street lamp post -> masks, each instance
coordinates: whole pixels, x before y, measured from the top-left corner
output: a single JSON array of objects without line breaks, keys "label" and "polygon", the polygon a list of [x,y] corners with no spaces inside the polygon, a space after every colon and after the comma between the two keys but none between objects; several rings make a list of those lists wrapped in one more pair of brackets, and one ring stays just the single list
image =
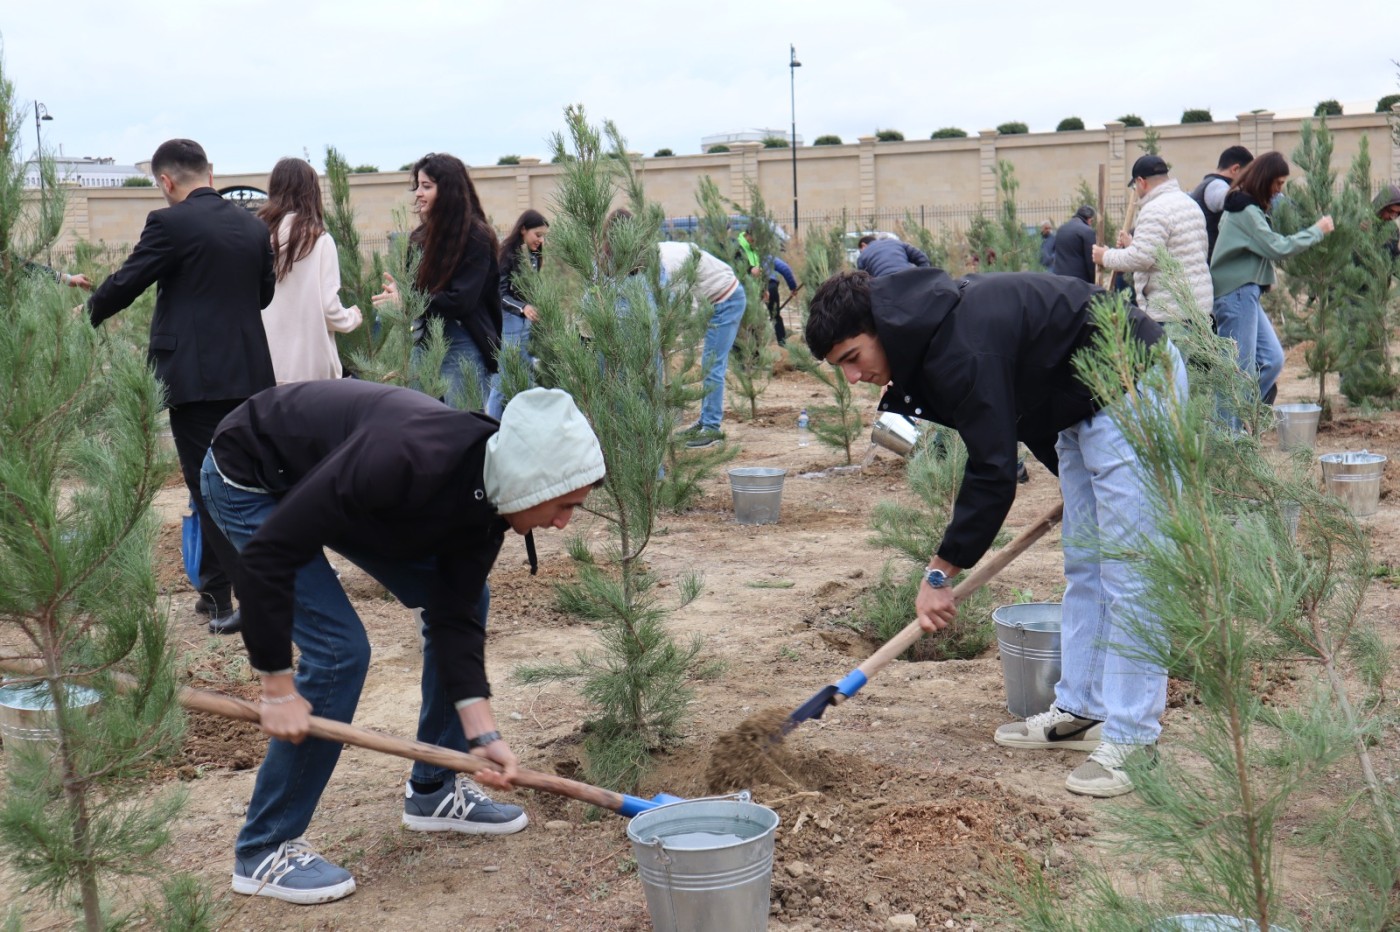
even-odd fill
[{"label": "street lamp post", "polygon": [[[46,186],[41,159],[41,121],[53,121],[52,117],[44,104],[35,100],[35,107],[36,139],[35,164],[39,176],[41,192],[40,203],[40,218],[44,215],[46,204]],[[51,263],[51,258],[48,246],[46,242],[46,262]]]},{"label": "street lamp post", "polygon": [[793,195],[793,223],[792,236],[799,237],[798,189],[795,120],[795,69],[801,66],[801,62],[796,59],[795,52],[795,46],[790,45],[790,60],[791,124],[790,145],[792,161]]}]

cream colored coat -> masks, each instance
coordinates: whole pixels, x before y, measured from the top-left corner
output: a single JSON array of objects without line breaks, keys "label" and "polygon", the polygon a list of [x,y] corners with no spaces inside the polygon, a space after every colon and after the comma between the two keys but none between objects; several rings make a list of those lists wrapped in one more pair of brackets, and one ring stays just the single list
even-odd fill
[{"label": "cream colored coat", "polygon": [[[294,263],[286,278],[277,281],[274,299],[263,311],[263,320],[277,384],[311,380],[341,378],[342,368],[332,332],[348,333],[360,326],[363,316],[357,307],[342,307],[339,296],[340,276],[337,247],[329,234],[323,231],[308,256]],[[287,214],[280,223],[279,240],[286,242],[295,214]]]},{"label": "cream colored coat", "polygon": [[1141,203],[1132,241],[1126,248],[1106,250],[1101,264],[1108,270],[1132,272],[1138,303],[1154,320],[1163,321],[1181,318],[1179,306],[1167,286],[1164,273],[1157,267],[1157,249],[1162,248],[1182,266],[1185,281],[1194,297],[1200,313],[1209,314],[1213,303],[1213,289],[1207,252],[1208,240],[1203,213],[1195,201],[1182,190],[1175,179],[1169,179],[1150,190]]}]

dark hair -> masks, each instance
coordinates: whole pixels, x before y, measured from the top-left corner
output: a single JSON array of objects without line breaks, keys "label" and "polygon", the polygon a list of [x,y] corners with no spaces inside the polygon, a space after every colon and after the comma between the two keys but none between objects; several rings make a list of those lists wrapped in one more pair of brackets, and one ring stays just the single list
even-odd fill
[{"label": "dark hair", "polygon": [[805,336],[808,349],[817,358],[824,359],[836,344],[862,334],[875,334],[876,330],[872,309],[870,286],[872,279],[868,272],[845,270],[832,275],[818,288],[809,305]]},{"label": "dark hair", "polygon": [[859,238],[857,245],[859,247],[868,245],[876,240],[876,236],[868,234]]},{"label": "dark hair", "polygon": [[410,242],[422,250],[416,281],[417,289],[431,295],[439,293],[448,287],[455,271],[474,246],[484,246],[486,254],[495,255],[497,248],[495,232],[486,220],[475,188],[463,162],[450,154],[429,153],[417,161],[411,169],[412,188],[418,187],[420,174],[428,176],[437,186],[436,197],[427,217],[410,235]]},{"label": "dark hair", "polygon": [[1076,212],[1074,216],[1082,220],[1087,221],[1094,219],[1096,212],[1095,208],[1089,205],[1082,205]]},{"label": "dark hair", "polygon": [[[276,163],[269,177],[267,202],[257,213],[270,229],[277,281],[285,279],[295,263],[309,256],[317,240],[325,230],[320,186],[315,170],[307,161],[295,158],[283,158]],[[280,241],[280,224],[288,214],[295,214],[285,243]]]},{"label": "dark hair", "polygon": [[548,220],[540,212],[533,209],[527,209],[521,214],[500,246],[499,263],[503,271],[508,266],[513,268],[519,251],[522,245],[525,232],[536,228],[549,226]]},{"label": "dark hair", "polygon": [[[603,254],[606,265],[606,273],[610,275],[617,275],[620,270],[616,269],[612,243],[611,230],[615,223],[624,221],[629,222],[635,219],[634,215],[628,208],[620,207],[611,212],[605,220],[603,231],[604,240],[603,245]],[[627,275],[631,275],[641,271],[641,265],[623,272]]]},{"label": "dark hair", "polygon": [[1274,182],[1279,179],[1287,177],[1290,173],[1287,161],[1283,155],[1276,151],[1270,151],[1253,160],[1240,174],[1232,184],[1230,190],[1243,192],[1263,210],[1267,212],[1271,204]]},{"label": "dark hair", "polygon": [[1252,152],[1240,144],[1226,148],[1221,154],[1217,166],[1217,170],[1224,170],[1236,165],[1246,168],[1254,159]]},{"label": "dark hair", "polygon": [[188,182],[208,175],[210,168],[205,150],[194,140],[180,138],[166,141],[157,148],[152,158],[151,172],[154,177],[164,174],[179,182]]}]

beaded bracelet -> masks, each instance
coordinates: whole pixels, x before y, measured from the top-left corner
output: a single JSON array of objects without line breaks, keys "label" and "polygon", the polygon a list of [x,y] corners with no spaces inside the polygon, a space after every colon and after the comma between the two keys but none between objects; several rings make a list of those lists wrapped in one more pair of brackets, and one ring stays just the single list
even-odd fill
[{"label": "beaded bracelet", "polygon": [[261,697],[261,703],[267,705],[276,705],[287,704],[301,697],[295,692],[284,696],[271,698],[265,695]]}]

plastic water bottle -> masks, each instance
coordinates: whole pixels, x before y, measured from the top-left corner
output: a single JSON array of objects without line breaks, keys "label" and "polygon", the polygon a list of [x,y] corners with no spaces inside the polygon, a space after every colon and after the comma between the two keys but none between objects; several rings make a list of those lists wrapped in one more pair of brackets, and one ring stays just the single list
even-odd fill
[{"label": "plastic water bottle", "polygon": [[809,424],[809,417],[806,409],[803,409],[800,414],[797,420],[797,425],[798,443],[799,447],[804,447],[810,444],[811,436]]}]

